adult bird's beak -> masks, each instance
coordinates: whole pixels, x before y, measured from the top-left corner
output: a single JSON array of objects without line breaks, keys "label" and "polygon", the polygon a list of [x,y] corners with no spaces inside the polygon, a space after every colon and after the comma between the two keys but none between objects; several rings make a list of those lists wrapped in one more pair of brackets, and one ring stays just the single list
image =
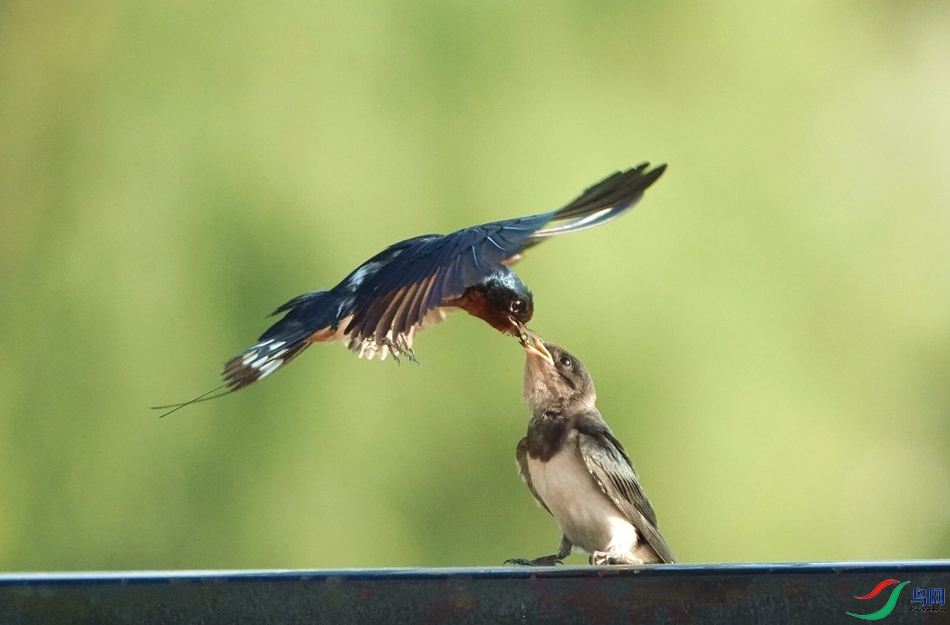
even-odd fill
[{"label": "adult bird's beak", "polygon": [[517,332],[511,332],[512,335],[517,335],[520,343],[524,346],[527,341],[527,334],[528,330],[524,324],[513,317],[514,316],[509,315],[508,318],[513,328],[515,328]]},{"label": "adult bird's beak", "polygon": [[552,356],[545,346],[541,338],[537,335],[526,328],[521,337],[521,342],[528,356],[544,360],[553,365],[554,361]]}]

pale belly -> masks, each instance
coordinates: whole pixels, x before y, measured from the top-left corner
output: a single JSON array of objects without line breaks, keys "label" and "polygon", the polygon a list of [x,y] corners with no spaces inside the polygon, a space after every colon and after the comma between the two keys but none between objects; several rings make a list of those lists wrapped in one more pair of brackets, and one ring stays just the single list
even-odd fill
[{"label": "pale belly", "polygon": [[528,457],[528,468],[533,486],[558,523],[564,535],[576,546],[589,553],[596,551],[608,551],[618,553],[632,553],[638,542],[638,536],[635,528],[600,489],[591,475],[572,449],[566,449],[545,462]]}]

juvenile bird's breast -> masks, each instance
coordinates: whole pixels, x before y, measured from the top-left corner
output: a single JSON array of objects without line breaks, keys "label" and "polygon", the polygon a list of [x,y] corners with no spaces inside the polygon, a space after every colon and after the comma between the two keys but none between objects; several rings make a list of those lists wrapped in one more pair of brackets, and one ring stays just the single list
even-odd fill
[{"label": "juvenile bird's breast", "polygon": [[615,551],[629,554],[638,544],[637,532],[629,521],[601,490],[581,460],[574,445],[567,445],[545,462],[529,456],[527,462],[532,484],[540,497],[557,521],[563,534],[576,546],[589,553],[596,551]]}]

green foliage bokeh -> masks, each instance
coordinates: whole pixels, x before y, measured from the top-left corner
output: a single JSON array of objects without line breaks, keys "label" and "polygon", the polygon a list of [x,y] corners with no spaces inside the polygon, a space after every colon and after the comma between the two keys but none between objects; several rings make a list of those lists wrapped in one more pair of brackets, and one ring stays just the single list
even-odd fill
[{"label": "green foliage bokeh", "polygon": [[251,344],[268,325],[265,314],[300,292],[332,286],[362,261],[398,239],[554,209],[603,176],[647,159],[670,168],[635,211],[614,224],[540,245],[517,268],[536,297],[535,331],[577,353],[594,375],[602,413],[632,454],[668,542],[685,562],[934,558],[950,556],[950,42],[947,3],[854,2],[498,2],[401,0],[397,2],[6,2],[0,9],[0,570],[340,567],[489,565],[552,552],[560,533],[515,475],[514,450],[530,416],[520,398],[523,355],[517,343],[462,313],[421,334],[414,345],[423,366],[359,361],[340,346],[317,346],[261,385],[160,419],[147,406],[189,398],[215,386],[220,362]]}]

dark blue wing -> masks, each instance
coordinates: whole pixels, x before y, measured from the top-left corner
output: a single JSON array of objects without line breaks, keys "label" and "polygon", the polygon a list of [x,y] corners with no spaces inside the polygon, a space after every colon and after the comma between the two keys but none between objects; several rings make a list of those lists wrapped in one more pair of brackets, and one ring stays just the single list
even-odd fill
[{"label": "dark blue wing", "polygon": [[666,165],[662,164],[648,171],[649,163],[643,163],[634,168],[623,172],[617,172],[585,190],[580,196],[554,214],[552,221],[564,222],[532,234],[524,248],[526,249],[552,236],[578,231],[604,224],[621,216],[630,210],[638,203],[646,189],[654,183],[665,171]]},{"label": "dark blue wing", "polygon": [[445,301],[461,296],[467,288],[504,269],[503,262],[519,253],[529,236],[551,220],[552,213],[503,221],[464,229],[442,236],[430,236],[422,238],[377,269],[371,279],[364,280],[354,290],[352,319],[347,328],[347,335],[356,340],[373,339],[378,342],[391,332],[392,336],[408,332],[411,327],[420,323],[427,313]]},{"label": "dark blue wing", "polygon": [[[648,163],[632,169],[615,173],[590,188],[566,206],[558,210],[532,216],[489,223],[460,230],[443,236],[428,235],[398,244],[398,254],[389,253],[396,245],[380,255],[389,254],[383,263],[373,258],[340,284],[341,288],[356,275],[361,278],[352,288],[352,302],[348,310],[353,316],[345,330],[350,339],[382,341],[387,335],[393,337],[421,323],[427,312],[437,307],[443,302],[461,296],[466,289],[482,281],[494,273],[508,270],[503,266],[519,259],[521,251],[549,237],[588,228],[615,219],[627,211],[642,197],[643,193],[664,171],[663,165],[647,172]],[[371,277],[358,273],[369,264],[373,270]],[[564,222],[554,227],[542,230],[551,221]]]}]

